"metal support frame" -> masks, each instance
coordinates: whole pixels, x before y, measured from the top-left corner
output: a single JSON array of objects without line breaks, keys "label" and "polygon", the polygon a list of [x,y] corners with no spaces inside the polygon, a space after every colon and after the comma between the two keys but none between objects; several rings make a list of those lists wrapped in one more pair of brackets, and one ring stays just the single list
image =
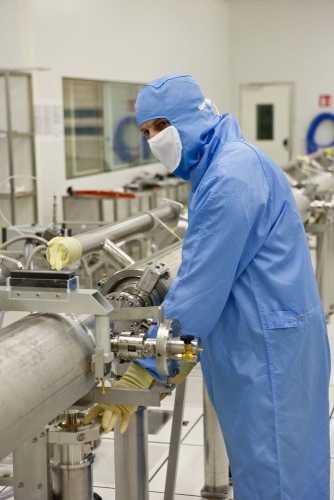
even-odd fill
[{"label": "metal support frame", "polygon": [[179,457],[183,418],[185,402],[185,394],[187,381],[186,379],[178,385],[176,389],[171,434],[167,470],[165,488],[164,500],[172,500],[174,499],[176,484],[177,473]]},{"label": "metal support frame", "polygon": [[13,451],[13,461],[14,477],[13,479],[15,500],[52,500],[50,473],[47,437],[47,430],[43,429],[33,435],[31,439],[24,442]]},{"label": "metal support frame", "polygon": [[[4,77],[5,85],[6,111],[8,150],[8,158],[9,176],[11,177],[15,175],[14,155],[13,150],[14,149],[13,140],[16,137],[24,137],[31,138],[30,143],[31,150],[32,172],[30,172],[31,177],[36,175],[35,168],[35,147],[33,138],[34,138],[32,90],[31,74],[23,72],[7,70],[0,72],[0,77]],[[28,78],[29,94],[30,131],[31,132],[19,132],[13,131],[12,122],[11,97],[10,92],[10,76],[24,77]],[[10,200],[11,222],[15,226],[17,217],[15,203],[15,179],[11,178],[10,181]],[[33,201],[33,211],[35,222],[37,219],[37,186],[35,178],[33,180],[33,188],[34,192],[29,194]]]}]

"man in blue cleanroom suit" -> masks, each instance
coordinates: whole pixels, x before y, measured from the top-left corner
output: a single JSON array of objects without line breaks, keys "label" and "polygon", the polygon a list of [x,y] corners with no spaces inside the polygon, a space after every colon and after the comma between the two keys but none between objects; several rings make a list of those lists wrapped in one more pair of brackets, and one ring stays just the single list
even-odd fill
[{"label": "man in blue cleanroom suit", "polygon": [[[210,398],[219,418],[225,441],[231,467],[235,500],[329,500],[329,470],[330,464],[328,391],[330,371],[330,358],[325,319],[317,288],[304,229],[294,198],[284,174],[278,166],[261,151],[244,140],[236,121],[230,114],[214,115],[211,101],[205,99],[195,80],[188,75],[176,75],[158,79],[145,86],[139,93],[136,105],[137,121],[153,152],[167,168],[181,178],[190,180],[189,223],[184,240],[181,266],[170,290],[164,301],[165,316],[180,320],[184,334],[197,336],[205,351],[201,354],[202,370]],[[103,412],[102,428],[108,433],[121,418],[120,431],[124,432],[136,407],[123,405],[97,405],[84,420],[84,424]],[[123,387],[148,388],[154,378],[159,379],[153,358],[132,363],[119,383]],[[71,244],[72,238],[56,238],[49,243],[48,258],[53,268],[59,269],[78,257],[78,247]],[[189,364],[182,363],[182,377]]]},{"label": "man in blue cleanroom suit", "polygon": [[235,500],[328,500],[330,455],[329,444],[329,412],[328,391],[330,371],[330,356],[325,319],[317,288],[304,229],[293,195],[283,172],[268,156],[245,140],[234,117],[229,114],[215,115],[192,76],[172,75],[152,81],[139,92],[136,104],[137,122],[157,157],[177,176],[190,181],[189,224],[184,240],[181,267],[164,302],[165,316],[179,319],[184,333],[198,337],[205,351],[201,355],[202,370],[211,401],[218,415],[227,448],[232,474]]}]

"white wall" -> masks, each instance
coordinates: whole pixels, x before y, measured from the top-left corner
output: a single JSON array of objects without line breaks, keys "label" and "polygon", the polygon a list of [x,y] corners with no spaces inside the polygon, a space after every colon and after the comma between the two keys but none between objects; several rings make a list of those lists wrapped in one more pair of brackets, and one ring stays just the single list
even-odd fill
[{"label": "white wall", "polygon": [[[175,73],[189,73],[196,78],[205,94],[216,102],[221,110],[228,101],[228,76],[226,70],[228,63],[228,5],[222,0],[171,0],[165,1],[147,0],[0,0],[0,36],[7,50],[0,49],[0,68],[28,67],[51,68],[47,71],[33,71],[34,104],[62,104],[62,77],[69,77],[134,82],[145,82],[166,74]],[[143,170],[166,172],[161,165],[135,168],[67,181],[65,175],[65,154],[63,137],[40,136],[36,138],[37,175],[52,185],[58,196],[59,206],[69,184],[75,189],[111,189],[121,186]],[[52,206],[51,192],[44,188],[39,188],[39,223],[51,222]],[[63,215],[59,209],[59,218]]]},{"label": "white wall", "polygon": [[[238,118],[238,92],[240,83],[292,81],[296,83],[295,126],[294,154],[303,154],[306,150],[305,136],[310,123],[317,114],[326,111],[333,113],[333,108],[318,108],[318,95],[331,93],[334,99],[334,69],[333,58],[334,36],[333,24],[334,14],[334,2],[330,0],[247,0],[247,1],[230,1],[229,33],[230,61],[229,71],[230,79],[230,110]],[[333,128],[329,122],[330,131],[323,131],[324,139],[333,140]]]}]

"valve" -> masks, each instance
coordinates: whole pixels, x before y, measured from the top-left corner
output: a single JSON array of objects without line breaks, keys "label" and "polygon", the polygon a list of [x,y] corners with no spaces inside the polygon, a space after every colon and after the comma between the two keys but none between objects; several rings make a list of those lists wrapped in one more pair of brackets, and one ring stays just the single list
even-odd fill
[{"label": "valve", "polygon": [[[191,344],[195,337],[191,335],[181,335],[180,338],[184,343],[185,345],[185,352],[180,356],[182,360],[188,362],[192,362],[197,360],[197,355],[192,353]],[[201,352],[204,350],[202,349],[197,347],[196,351]]]}]

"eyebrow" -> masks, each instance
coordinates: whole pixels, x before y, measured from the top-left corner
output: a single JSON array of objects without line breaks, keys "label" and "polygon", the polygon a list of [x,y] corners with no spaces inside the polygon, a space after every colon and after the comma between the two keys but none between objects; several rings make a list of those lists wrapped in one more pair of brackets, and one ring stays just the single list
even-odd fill
[{"label": "eyebrow", "polygon": [[[151,126],[153,126],[160,122],[158,121],[164,120],[169,121],[165,118],[164,118],[160,117],[162,118],[157,118],[153,120],[153,122]],[[139,125],[141,126],[139,127],[141,131],[143,131],[147,129],[147,127],[143,127],[143,125]]]}]

